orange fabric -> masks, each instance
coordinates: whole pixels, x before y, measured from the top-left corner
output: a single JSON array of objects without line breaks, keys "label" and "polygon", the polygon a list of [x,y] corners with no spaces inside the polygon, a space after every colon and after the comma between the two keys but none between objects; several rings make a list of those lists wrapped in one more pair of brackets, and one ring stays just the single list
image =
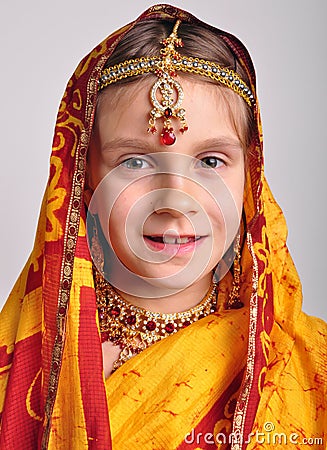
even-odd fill
[{"label": "orange fabric", "polygon": [[[259,110],[256,108],[257,134],[249,162],[244,205],[248,225],[247,243],[242,256],[242,299],[247,307],[242,311],[223,311],[148,349],[124,365],[106,382],[103,377],[101,342],[99,336],[91,260],[85,236],[85,210],[83,201],[87,150],[92,129],[97,93],[97,80],[103,66],[119,39],[132,27],[133,23],[111,35],[84,58],[68,83],[58,114],[50,163],[50,174],[43,202],[33,251],[1,314],[0,343],[0,448],[101,449],[120,448],[123,430],[119,430],[121,413],[129,409],[127,434],[132,447],[157,449],[224,447],[218,443],[206,444],[203,439],[190,445],[184,441],[184,430],[215,433],[232,429],[246,439],[250,434],[264,431],[267,422],[273,423],[276,432],[297,433],[300,439],[317,437],[325,440],[321,448],[327,448],[326,425],[326,388],[327,330],[325,322],[305,316],[301,311],[301,286],[286,245],[286,226],[282,214],[270,192],[263,174],[262,139]],[[145,434],[133,428],[133,423],[147,423],[147,415],[157,400],[164,401],[164,391],[153,388],[153,360],[159,365],[161,381],[165,376],[167,395],[171,394],[174,407],[172,414],[162,411],[152,419]],[[250,75],[251,89],[255,93],[255,75],[251,60],[244,46],[233,36],[216,29]],[[165,5],[156,5],[140,16],[138,21],[153,18],[179,19],[193,23],[199,21],[184,11]],[[212,369],[194,389],[192,404],[200,402],[203,406],[188,416],[183,389],[187,390],[191,373],[197,380],[207,364]],[[125,382],[139,397],[143,388],[147,400],[136,408],[134,417],[130,405],[140,403],[126,396]],[[219,285],[219,303],[223,305],[231,285],[231,278],[229,273]],[[253,440],[239,444],[234,440],[231,448],[267,448],[271,445]],[[198,333],[206,344],[194,351],[194,333]],[[219,372],[219,352],[223,352],[225,372]],[[164,430],[168,422],[171,437],[169,442],[163,440]],[[192,366],[189,354],[199,362],[203,354],[203,363]],[[147,439],[147,448],[132,440],[137,435],[142,442]],[[250,324],[245,337],[242,330],[246,321]],[[300,444],[287,443],[290,448],[302,448]],[[244,311],[248,311],[247,321],[240,320]],[[237,327],[229,327],[228,316]],[[175,373],[181,385],[176,389]],[[181,417],[174,416],[180,406]]]},{"label": "orange fabric", "polygon": [[[136,358],[128,361],[123,366],[107,379],[106,383],[113,447],[119,449],[130,449],[137,443],[139,449],[176,448],[182,445],[185,437],[193,429],[202,429],[213,433],[222,423],[224,429],[231,432],[233,406],[239,391],[246,362],[246,345],[239,346],[246,338],[248,326],[248,310],[244,308],[239,310],[222,311],[199,321],[170,337],[150,347]],[[230,348],[235,349],[231,358]]]}]

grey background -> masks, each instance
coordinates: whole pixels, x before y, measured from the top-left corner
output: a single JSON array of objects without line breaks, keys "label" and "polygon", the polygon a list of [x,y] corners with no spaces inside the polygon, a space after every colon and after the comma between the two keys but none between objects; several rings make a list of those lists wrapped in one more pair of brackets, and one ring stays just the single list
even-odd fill
[{"label": "grey background", "polygon": [[[326,16],[327,4],[325,0],[278,0],[272,1],[252,0],[191,1],[174,0],[173,4],[188,10],[203,20],[237,35],[249,49],[257,70],[259,98],[263,117],[266,173],[270,186],[286,217],[289,230],[288,245],[303,283],[304,309],[307,313],[327,319],[325,269],[327,249],[326,240],[326,112],[326,48],[327,37]],[[48,165],[56,114],[67,81],[82,57],[112,31],[132,20],[154,2],[142,0],[93,0],[58,0],[54,2],[31,1],[27,2],[3,2],[1,7],[0,32],[1,60],[1,177],[0,181],[1,203],[1,217],[0,308],[3,305],[32,248],[40,205],[48,175]]]}]

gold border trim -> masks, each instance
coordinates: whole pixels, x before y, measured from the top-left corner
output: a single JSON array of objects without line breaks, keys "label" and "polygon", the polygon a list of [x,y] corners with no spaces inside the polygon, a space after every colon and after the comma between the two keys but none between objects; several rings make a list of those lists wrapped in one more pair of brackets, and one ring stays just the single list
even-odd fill
[{"label": "gold border trim", "polygon": [[96,66],[91,75],[87,86],[85,116],[85,127],[81,132],[76,150],[75,159],[74,176],[73,174],[71,195],[68,207],[64,238],[62,263],[60,277],[60,285],[58,298],[57,319],[57,332],[53,348],[49,379],[48,392],[45,404],[45,412],[44,429],[41,446],[42,450],[47,450],[50,436],[51,424],[51,418],[55,402],[59,381],[65,338],[66,319],[72,282],[74,261],[80,223],[81,207],[83,202],[86,158],[92,126],[95,108],[91,99],[97,94],[97,79],[99,70]]},{"label": "gold border trim", "polygon": [[116,39],[106,50],[104,54],[100,57],[92,71],[88,81],[86,91],[85,114],[85,126],[80,135],[75,155],[75,168],[72,183],[72,187],[71,196],[67,212],[67,217],[64,238],[64,246],[58,299],[57,332],[53,348],[49,379],[48,392],[45,404],[45,408],[44,429],[41,444],[41,450],[47,450],[50,435],[51,425],[51,418],[54,406],[58,386],[65,339],[66,315],[69,302],[76,246],[78,237],[80,218],[81,203],[83,202],[86,159],[87,151],[92,130],[96,106],[96,102],[98,90],[98,80],[102,69],[113,49],[117,45]]},{"label": "gold border trim", "polygon": [[255,339],[257,328],[258,306],[258,296],[257,292],[258,286],[258,265],[253,246],[252,237],[250,233],[247,233],[247,242],[253,261],[252,292],[250,302],[249,338],[246,371],[240,394],[237,403],[234,415],[232,431],[233,441],[231,446],[231,450],[241,450],[244,440],[244,435],[243,437],[247,409],[254,376],[256,345]]}]

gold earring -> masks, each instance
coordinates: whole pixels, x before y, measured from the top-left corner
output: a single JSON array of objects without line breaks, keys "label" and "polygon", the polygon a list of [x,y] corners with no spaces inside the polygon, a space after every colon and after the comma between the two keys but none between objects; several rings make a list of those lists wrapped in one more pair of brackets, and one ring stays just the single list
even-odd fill
[{"label": "gold earring", "polygon": [[241,250],[240,235],[236,239],[234,247],[235,255],[233,266],[233,278],[232,289],[229,296],[226,306],[227,309],[239,309],[243,307],[244,303],[240,299],[240,288],[241,266]]},{"label": "gold earring", "polygon": [[97,269],[102,273],[103,273],[104,267],[104,255],[103,248],[102,248],[98,234],[98,230],[96,220],[94,217],[93,232],[91,242],[91,255],[94,263]]}]

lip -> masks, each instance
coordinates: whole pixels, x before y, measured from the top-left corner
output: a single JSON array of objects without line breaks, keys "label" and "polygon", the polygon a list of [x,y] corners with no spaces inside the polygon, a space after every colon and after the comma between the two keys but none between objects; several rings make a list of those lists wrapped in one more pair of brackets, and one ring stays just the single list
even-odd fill
[{"label": "lip", "polygon": [[[203,236],[185,235],[180,235],[179,238],[187,238],[192,239],[186,243],[174,244],[166,243],[158,241],[153,240],[150,238],[159,238],[163,236],[159,234],[160,235],[144,235],[143,238],[148,247],[152,250],[161,252],[168,255],[184,255],[189,253],[193,253],[196,248],[203,243],[207,236]],[[177,236],[170,236],[175,238]]]}]

